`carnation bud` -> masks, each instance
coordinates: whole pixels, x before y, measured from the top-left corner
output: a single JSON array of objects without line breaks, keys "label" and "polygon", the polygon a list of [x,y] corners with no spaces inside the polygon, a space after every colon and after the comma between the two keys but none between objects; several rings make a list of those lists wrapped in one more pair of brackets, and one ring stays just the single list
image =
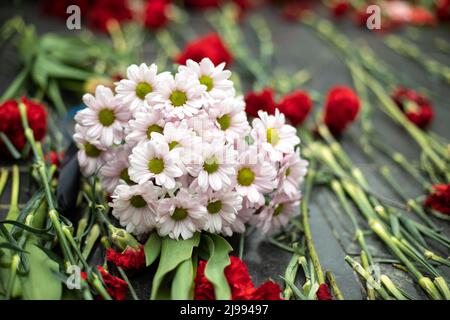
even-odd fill
[{"label": "carnation bud", "polygon": [[123,229],[121,228],[117,228],[111,225],[110,224],[109,228],[111,232],[112,238],[113,243],[121,250],[125,250],[128,246],[135,249],[139,249],[139,244],[137,240],[130,234]]}]

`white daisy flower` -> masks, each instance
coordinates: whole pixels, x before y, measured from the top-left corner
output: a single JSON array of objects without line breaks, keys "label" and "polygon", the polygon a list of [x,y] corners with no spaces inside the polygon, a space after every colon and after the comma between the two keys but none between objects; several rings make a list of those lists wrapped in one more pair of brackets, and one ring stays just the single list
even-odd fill
[{"label": "white daisy flower", "polygon": [[188,127],[192,129],[196,134],[202,138],[203,143],[210,143],[213,141],[223,139],[225,138],[225,133],[219,129],[215,123],[204,110],[200,110],[199,114],[194,117],[188,119],[187,121]]},{"label": "white daisy flower", "polygon": [[297,193],[296,197],[292,198],[282,193],[278,193],[273,197],[268,206],[265,206],[261,212],[253,217],[252,223],[262,230],[264,233],[269,234],[273,233],[279,230],[283,227],[286,226],[292,216],[299,214],[299,205],[300,193]]},{"label": "white daisy flower", "polygon": [[161,83],[159,93],[150,99],[147,99],[148,103],[156,108],[161,109],[168,118],[182,119],[191,117],[197,114],[204,104],[204,99],[202,99],[202,94],[205,90],[205,87],[200,84],[200,82],[189,73],[184,72],[182,73],[178,73],[174,76],[170,75],[165,76]]},{"label": "white daisy flower", "polygon": [[247,151],[240,154],[239,161],[236,171],[236,183],[235,190],[253,205],[263,205],[265,201],[264,194],[271,192],[277,185],[276,171],[272,164],[264,159],[262,155],[257,152],[256,146],[250,146]]},{"label": "white daisy flower", "polygon": [[296,195],[299,189],[300,184],[302,183],[307,172],[308,165],[308,161],[301,158],[298,148],[295,153],[285,155],[280,164],[280,168],[278,173],[279,185],[277,189],[285,193],[289,196],[292,197]]},{"label": "white daisy flower", "polygon": [[129,107],[130,111],[134,112],[142,108],[147,97],[154,95],[158,91],[159,81],[159,77],[157,73],[157,66],[154,64],[147,66],[144,62],[139,66],[133,64],[127,68],[127,79],[120,80],[116,85],[117,98]]},{"label": "white daisy flower", "polygon": [[201,156],[201,160],[189,163],[186,166],[188,172],[194,177],[198,177],[194,181],[192,186],[198,186],[202,192],[206,192],[210,188],[215,191],[226,189],[232,186],[235,171],[237,152],[232,149],[230,145],[226,145],[222,139],[209,144],[205,143],[202,145]]},{"label": "white daisy flower", "polygon": [[259,118],[255,118],[252,123],[253,127],[252,137],[262,145],[262,147],[268,154],[269,158],[273,161],[281,161],[283,157],[283,154],[293,153],[296,145],[300,143],[300,140],[296,133],[296,129],[290,125],[285,124],[285,117],[277,108],[274,115],[268,115],[268,113],[260,110],[258,113]]},{"label": "white daisy flower", "polygon": [[151,111],[139,111],[135,113],[135,118],[129,121],[129,125],[126,130],[126,136],[125,138],[126,142],[132,145],[135,145],[142,142],[149,141],[153,132],[162,133],[165,125],[165,121],[162,116],[161,112],[158,110],[153,110]]},{"label": "white daisy flower", "polygon": [[236,214],[242,207],[242,197],[238,193],[231,191],[226,192],[210,192],[203,195],[201,201],[207,210],[206,219],[204,229],[205,230],[212,233],[221,233],[224,227],[232,225],[236,219]]},{"label": "white daisy flower", "polygon": [[190,59],[186,60],[186,65],[179,66],[179,72],[188,72],[194,74],[201,84],[205,86],[206,90],[204,93],[205,98],[220,99],[231,96],[235,94],[233,83],[230,79],[232,73],[228,70],[224,70],[225,62],[215,66],[209,58],[204,58],[198,63]]},{"label": "white daisy flower", "polygon": [[101,144],[97,141],[92,141],[87,139],[86,134],[86,128],[76,124],[75,127],[75,133],[73,137],[79,148],[78,154],[77,155],[78,161],[81,171],[84,176],[89,176],[93,174],[110,158],[111,152],[108,150]]},{"label": "white daisy flower", "polygon": [[214,103],[208,108],[208,114],[215,123],[218,129],[223,131],[228,141],[232,141],[236,139],[242,138],[248,135],[250,131],[250,126],[247,119],[247,115],[245,111],[245,103],[241,97],[238,98],[230,97]]},{"label": "white daisy flower", "polygon": [[160,193],[159,188],[150,183],[146,183],[141,185],[134,185],[130,186],[125,184],[118,185],[111,197],[113,201],[109,204],[112,209],[113,216],[119,219],[121,226],[126,227],[126,231],[138,235],[150,232],[156,226],[156,214],[157,200]]},{"label": "white daisy flower", "polygon": [[180,161],[177,153],[170,152],[168,144],[158,143],[153,141],[149,141],[140,144],[133,148],[132,153],[129,158],[130,162],[129,175],[132,180],[137,183],[142,184],[154,178],[157,185],[170,189],[175,188],[175,178],[180,177],[183,173],[177,164]]},{"label": "white daisy flower", "polygon": [[178,122],[170,122],[166,124],[161,132],[155,131],[151,133],[151,139],[154,141],[168,144],[170,150],[174,150],[179,148],[188,149],[197,144],[201,144],[201,138],[197,136],[194,131],[187,126],[187,122],[185,120]]},{"label": "white daisy flower", "polygon": [[198,200],[185,189],[180,189],[175,197],[162,199],[159,203],[157,221],[157,229],[160,236],[164,236],[169,235],[170,238],[178,240],[180,236],[184,240],[191,238],[195,232],[201,231],[204,226],[206,215],[206,208],[200,204]]},{"label": "white daisy flower", "polygon": [[108,147],[114,144],[120,144],[123,139],[123,135],[124,127],[130,118],[130,114],[126,105],[121,104],[110,89],[101,85],[96,87],[95,96],[86,93],[83,97],[83,102],[88,107],[78,112],[75,117],[76,122],[86,128],[86,134],[89,140],[97,140],[106,147]]},{"label": "white daisy flower", "polygon": [[114,150],[114,156],[108,161],[104,164],[100,170],[101,182],[104,190],[111,194],[115,190],[116,186],[120,183],[125,183],[131,186],[133,183],[130,178],[128,173],[129,163],[129,156],[131,153],[131,148],[127,145],[122,145]]}]

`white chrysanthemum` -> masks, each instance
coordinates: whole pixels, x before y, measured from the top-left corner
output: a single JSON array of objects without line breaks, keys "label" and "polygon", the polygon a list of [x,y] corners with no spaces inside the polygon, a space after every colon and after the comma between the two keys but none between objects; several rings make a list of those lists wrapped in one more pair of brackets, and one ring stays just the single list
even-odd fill
[{"label": "white chrysanthemum", "polygon": [[210,144],[203,143],[201,152],[201,161],[193,161],[187,164],[186,163],[187,171],[193,176],[198,178],[193,181],[193,186],[198,186],[202,192],[206,192],[210,188],[215,191],[226,189],[232,185],[235,174],[235,170],[237,153],[231,146],[225,144],[223,140],[218,140]]},{"label": "white chrysanthemum", "polygon": [[182,73],[177,73],[174,78],[172,75],[164,76],[163,80],[161,80],[159,93],[147,100],[148,104],[153,106],[162,110],[167,118],[182,119],[191,117],[197,114],[204,104],[204,99],[202,99],[202,94],[205,90],[205,87],[201,85],[199,81],[189,73],[184,72]]},{"label": "white chrysanthemum", "polygon": [[165,121],[162,116],[161,112],[158,110],[154,110],[150,111],[139,111],[135,113],[134,119],[130,120],[126,131],[126,135],[125,139],[127,143],[133,145],[150,140],[151,136],[151,133],[155,132],[162,133],[165,125]]},{"label": "white chrysanthemum", "polygon": [[112,153],[97,141],[91,141],[87,139],[86,132],[86,128],[76,124],[75,127],[75,133],[73,136],[75,142],[77,143],[79,150],[77,155],[78,161],[81,171],[84,176],[89,176],[93,174],[100,168],[102,167],[109,158]]},{"label": "white chrysanthemum", "polygon": [[117,98],[129,107],[130,111],[134,112],[142,108],[147,97],[154,95],[158,91],[159,81],[159,77],[157,73],[157,66],[154,64],[147,66],[144,62],[139,66],[134,64],[128,67],[127,72],[127,79],[120,80],[116,85]]},{"label": "white chrysanthemum", "polygon": [[215,66],[209,58],[204,58],[198,63],[190,59],[186,60],[186,65],[181,65],[178,70],[181,72],[189,72],[194,74],[201,84],[205,86],[206,90],[204,93],[205,98],[220,99],[231,96],[235,94],[233,83],[230,79],[232,73],[228,70],[224,70],[225,62]]},{"label": "white chrysanthemum", "polygon": [[111,196],[112,200],[109,204],[112,209],[113,216],[119,219],[121,226],[126,227],[127,232],[139,235],[150,232],[156,226],[156,209],[158,197],[160,194],[160,189],[151,183],[147,183],[140,185],[134,185],[130,186],[125,184],[118,185]]},{"label": "white chrysanthemum", "polygon": [[286,194],[291,197],[294,197],[297,193],[299,189],[301,183],[302,183],[307,172],[308,165],[308,161],[301,158],[298,148],[295,153],[289,154],[284,157],[280,164],[279,174],[278,172],[279,185],[278,189]]},{"label": "white chrysanthemum", "polygon": [[86,135],[89,140],[94,141],[98,141],[106,147],[108,147],[114,144],[120,144],[123,139],[123,135],[124,127],[130,118],[130,114],[126,106],[120,103],[109,88],[108,88],[101,85],[96,87],[95,96],[88,94],[83,95],[83,100],[87,108],[84,109],[78,112],[75,117],[76,122],[86,128]]},{"label": "white chrysanthemum", "polygon": [[250,146],[247,151],[240,154],[239,161],[236,171],[236,183],[235,190],[253,205],[263,205],[265,201],[264,194],[273,191],[277,184],[276,171],[272,164],[264,159],[262,155],[258,153],[256,146]]},{"label": "white chrysanthemum", "polygon": [[296,133],[296,129],[290,125],[285,124],[285,117],[277,108],[274,115],[270,115],[266,112],[260,111],[258,113],[259,118],[255,118],[252,123],[253,128],[252,136],[262,147],[268,154],[269,158],[273,161],[281,161],[283,157],[283,154],[293,153],[296,145],[300,144],[300,140]]},{"label": "white chrysanthemum", "polygon": [[159,235],[164,236],[169,235],[170,238],[178,240],[180,236],[184,240],[191,238],[195,232],[201,231],[204,226],[206,215],[206,208],[200,204],[199,200],[192,195],[185,189],[180,189],[175,197],[162,199],[159,203],[157,221],[157,228]]},{"label": "white chrysanthemum", "polygon": [[250,131],[250,127],[245,110],[245,104],[241,97],[238,98],[230,97],[214,103],[208,108],[208,113],[211,118],[219,129],[225,133],[226,138],[230,141],[244,137],[248,135]]},{"label": "white chrysanthemum", "polygon": [[180,177],[183,173],[177,164],[180,161],[177,153],[170,152],[168,144],[158,143],[153,141],[149,141],[140,144],[133,148],[132,153],[130,156],[130,162],[129,175],[132,180],[137,183],[142,184],[154,178],[157,185],[170,189],[175,188],[175,178]]},{"label": "white chrysanthemum", "polygon": [[115,190],[116,186],[121,183],[125,183],[130,185],[134,183],[130,179],[128,172],[129,164],[129,155],[131,154],[131,150],[129,146],[125,145],[122,145],[114,150],[114,156],[108,161],[104,164],[100,170],[101,182],[104,190],[111,193]]},{"label": "white chrysanthemum", "polygon": [[201,144],[201,138],[196,135],[194,131],[187,126],[187,122],[185,120],[178,122],[170,122],[166,124],[161,132],[155,130],[151,135],[151,139],[156,142],[169,144],[169,150],[174,150],[179,148],[188,149],[197,144]]},{"label": "white chrysanthemum", "polygon": [[253,217],[252,222],[265,233],[268,234],[273,233],[277,231],[281,228],[287,225],[291,217],[299,213],[299,205],[300,193],[298,192],[296,196],[292,198],[287,196],[286,194],[281,193],[275,194],[268,206],[265,206],[259,214]]},{"label": "white chrysanthemum", "polygon": [[203,194],[201,201],[207,210],[206,219],[204,230],[213,233],[221,233],[223,228],[232,225],[236,219],[237,212],[242,209],[242,196],[233,191],[229,191],[225,192],[210,192]]},{"label": "white chrysanthemum", "polygon": [[243,203],[241,208],[237,213],[235,221],[232,224],[228,225],[224,225],[222,229],[222,234],[229,237],[233,235],[233,233],[244,233],[246,229],[246,223],[250,221],[253,216],[255,209],[254,208],[250,208]]}]

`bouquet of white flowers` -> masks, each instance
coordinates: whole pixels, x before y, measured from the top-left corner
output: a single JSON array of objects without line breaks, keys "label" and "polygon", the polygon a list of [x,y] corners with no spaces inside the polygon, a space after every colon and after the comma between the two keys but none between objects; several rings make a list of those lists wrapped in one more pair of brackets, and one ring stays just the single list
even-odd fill
[{"label": "bouquet of white flowers", "polygon": [[297,213],[300,196],[299,186],[307,172],[307,162],[300,157],[298,146],[300,142],[295,128],[285,123],[285,116],[277,111],[274,116],[262,111],[250,126],[245,110],[245,104],[241,96],[236,96],[230,70],[224,70],[225,63],[215,66],[207,57],[199,63],[189,60],[178,68],[178,72],[174,75],[169,72],[158,73],[156,65],[131,65],[127,71],[127,78],[116,83],[115,92],[106,86],[98,86],[94,95],[86,94],[83,99],[87,107],[76,115],[75,140],[80,146],[78,157],[83,174],[87,176],[98,173],[104,189],[111,194],[112,213],[128,231],[136,235],[148,234],[155,228],[160,236],[168,236],[174,239],[190,239],[195,232],[205,231],[230,236],[235,232],[244,233],[246,223],[254,224],[266,233],[273,232],[286,224],[291,216]]}]

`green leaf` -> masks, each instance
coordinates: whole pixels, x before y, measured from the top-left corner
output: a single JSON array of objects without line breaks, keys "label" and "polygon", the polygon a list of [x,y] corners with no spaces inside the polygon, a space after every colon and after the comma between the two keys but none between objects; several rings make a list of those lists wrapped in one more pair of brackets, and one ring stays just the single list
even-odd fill
[{"label": "green leaf", "polygon": [[27,300],[60,300],[62,293],[62,284],[58,278],[54,274],[58,272],[59,267],[57,263],[49,258],[44,252],[35,245],[34,241],[27,241],[24,249],[30,253],[26,255],[30,266],[29,274],[20,277],[23,298]]},{"label": "green leaf", "polygon": [[193,259],[187,259],[180,264],[176,269],[174,278],[172,283],[171,292],[171,298],[174,300],[192,300],[193,298],[194,272],[194,268]]},{"label": "green leaf", "polygon": [[5,91],[0,99],[0,102],[17,97],[17,96],[24,84],[28,76],[30,68],[30,67],[29,63],[16,77],[14,80]]},{"label": "green leaf", "polygon": [[229,300],[231,297],[231,291],[224,273],[224,269],[230,264],[229,252],[233,250],[230,244],[225,239],[218,235],[210,234],[203,237],[207,243],[210,255],[205,268],[205,277],[214,285],[215,296],[217,300]]},{"label": "green leaf", "polygon": [[161,239],[157,233],[158,232],[153,232],[149,237],[147,241],[144,246],[144,249],[146,261],[146,266],[148,266],[152,264],[158,257],[161,251]]},{"label": "green leaf", "polygon": [[184,261],[192,258],[193,248],[198,246],[200,237],[199,233],[195,233],[192,239],[184,240],[174,240],[168,237],[162,239],[160,260],[159,263],[158,268],[153,279],[152,288],[151,299],[154,300],[158,296],[158,292],[160,289],[160,285],[166,275],[173,270]]}]

